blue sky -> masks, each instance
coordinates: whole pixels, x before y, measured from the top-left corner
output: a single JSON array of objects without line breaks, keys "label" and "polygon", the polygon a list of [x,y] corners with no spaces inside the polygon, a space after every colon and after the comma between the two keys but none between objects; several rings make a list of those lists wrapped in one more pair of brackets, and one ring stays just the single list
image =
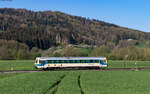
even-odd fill
[{"label": "blue sky", "polygon": [[30,10],[39,11],[48,10],[65,12],[65,13],[74,15],[79,16],[86,17],[88,18],[101,20],[107,22],[113,23],[121,26],[135,29],[147,32],[150,32],[150,0],[20,0],[4,1],[0,0],[0,8],[25,8]]}]

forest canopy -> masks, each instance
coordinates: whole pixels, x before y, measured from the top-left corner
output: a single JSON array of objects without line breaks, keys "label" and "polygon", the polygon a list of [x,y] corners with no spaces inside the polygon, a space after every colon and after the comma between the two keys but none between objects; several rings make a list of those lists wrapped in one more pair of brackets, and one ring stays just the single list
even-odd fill
[{"label": "forest canopy", "polygon": [[96,45],[98,46],[111,44],[118,45],[119,41],[122,40],[126,40],[130,39],[137,40],[149,40],[150,38],[150,34],[136,30],[126,28],[122,27],[112,24],[97,20],[93,19],[89,19],[77,16],[74,16],[59,12],[48,11],[36,12],[24,9],[22,9],[0,8],[0,39],[9,40],[14,40],[20,43],[25,43],[31,50],[34,46],[35,47],[42,49],[47,49],[51,47],[60,45],[65,43],[66,44],[73,44],[80,45],[78,44]]},{"label": "forest canopy", "polygon": [[110,59],[116,59],[123,60],[126,55],[128,55],[128,60],[149,60],[150,54],[150,33],[144,32],[123,27],[113,24],[94,19],[90,19],[82,17],[69,15],[61,12],[55,11],[42,11],[36,12],[24,9],[0,8],[0,59],[33,59],[38,56],[79,56],[83,57],[92,56],[104,56]]}]

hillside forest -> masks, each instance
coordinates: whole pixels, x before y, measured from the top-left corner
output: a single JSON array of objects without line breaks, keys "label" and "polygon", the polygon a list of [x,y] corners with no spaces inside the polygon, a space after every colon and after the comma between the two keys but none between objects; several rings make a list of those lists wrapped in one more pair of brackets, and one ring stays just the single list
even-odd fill
[{"label": "hillside forest", "polygon": [[64,57],[62,56],[71,57],[78,57],[99,56],[103,56],[113,60],[123,60],[126,56],[128,60],[150,60],[150,33],[123,27],[113,24],[98,20],[75,16],[56,11],[41,11],[35,12],[30,10],[22,9],[0,8],[0,59],[34,59],[39,56],[45,56],[49,57],[51,56]]}]

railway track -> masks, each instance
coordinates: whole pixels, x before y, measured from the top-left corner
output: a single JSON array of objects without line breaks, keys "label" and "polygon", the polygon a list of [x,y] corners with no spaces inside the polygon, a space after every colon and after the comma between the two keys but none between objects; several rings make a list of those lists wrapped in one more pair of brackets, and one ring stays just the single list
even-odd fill
[{"label": "railway track", "polygon": [[14,70],[12,71],[0,71],[0,74],[11,73],[28,73],[37,72],[41,72],[43,71],[30,70]]},{"label": "railway track", "polygon": [[[80,69],[78,70],[83,70],[87,71],[91,70],[92,71],[115,71],[128,70],[126,71],[130,70],[141,71],[146,70],[150,70],[150,68],[108,68],[106,69]],[[42,70],[13,70],[11,71],[0,71],[0,74],[9,73],[26,73],[39,72],[46,72]],[[62,70],[46,70],[49,71],[74,71],[78,69],[65,69],[67,70],[64,69]]]}]

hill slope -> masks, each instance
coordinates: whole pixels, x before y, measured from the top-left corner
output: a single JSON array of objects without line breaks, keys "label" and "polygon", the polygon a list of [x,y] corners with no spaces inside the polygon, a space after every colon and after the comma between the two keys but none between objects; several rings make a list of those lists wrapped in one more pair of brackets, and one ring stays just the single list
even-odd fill
[{"label": "hill slope", "polygon": [[139,40],[149,40],[150,38],[150,34],[148,33],[143,32],[126,28],[125,28],[112,24],[101,21],[88,19],[82,17],[74,16],[73,16],[59,12],[46,11],[40,12],[35,12],[23,9],[19,9],[1,8],[0,11],[0,39],[11,40],[17,40],[18,42],[25,43],[31,48],[33,47],[37,47],[42,49],[46,49],[52,46],[56,46],[63,43],[68,44],[80,44],[82,43],[90,45],[102,45],[113,44],[117,45],[120,40],[132,39]]}]

